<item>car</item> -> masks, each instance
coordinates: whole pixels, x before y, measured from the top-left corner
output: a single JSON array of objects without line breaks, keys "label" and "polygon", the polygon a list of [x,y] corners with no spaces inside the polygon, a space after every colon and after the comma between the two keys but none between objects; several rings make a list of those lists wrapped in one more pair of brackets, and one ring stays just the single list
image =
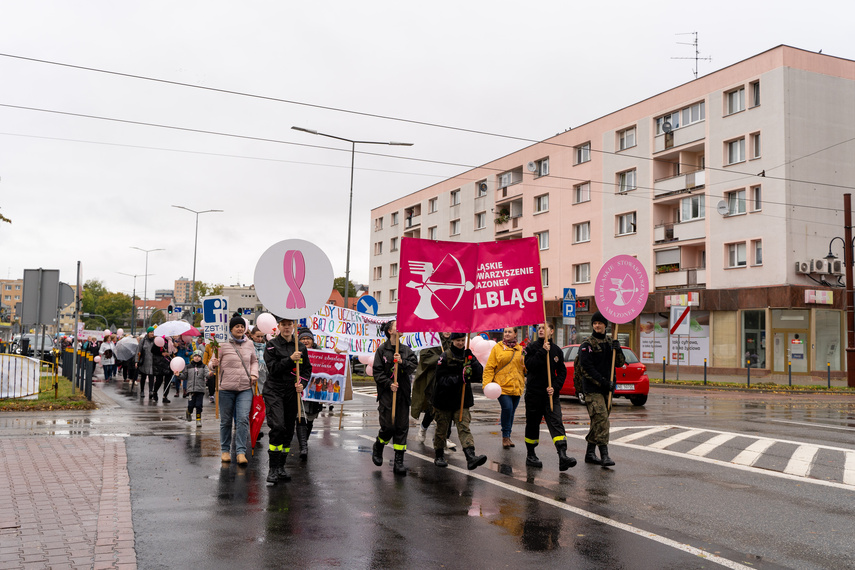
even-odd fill
[{"label": "car", "polygon": [[[649,388],[649,378],[646,373],[646,367],[628,347],[621,347],[626,361],[626,366],[615,370],[617,386],[613,398],[623,397],[629,399],[634,406],[641,406],[645,404],[648,398]],[[567,377],[559,395],[578,397],[580,404],[585,404],[584,393],[578,391],[574,383],[574,364],[580,345],[576,344],[563,347],[565,366],[567,373]]]},{"label": "car", "polygon": [[23,344],[24,339],[28,341],[28,348],[27,353],[23,356],[34,356],[38,348],[38,356],[40,360],[44,360],[49,362],[53,362],[53,356],[52,352],[55,347],[53,340],[50,336],[44,335],[44,346],[42,350],[42,335],[24,334],[17,338],[13,342],[12,351],[16,354],[22,354]]}]

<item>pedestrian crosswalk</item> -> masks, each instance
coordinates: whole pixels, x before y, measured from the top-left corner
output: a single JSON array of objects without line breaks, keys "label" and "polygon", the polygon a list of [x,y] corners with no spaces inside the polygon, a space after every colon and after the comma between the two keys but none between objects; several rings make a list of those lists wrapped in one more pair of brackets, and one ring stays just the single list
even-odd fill
[{"label": "pedestrian crosswalk", "polygon": [[[651,451],[745,469],[755,470],[788,478],[801,478],[810,482],[855,490],[855,450],[831,446],[758,436],[754,435],[674,425],[659,425],[655,426],[615,426],[611,427],[610,444]],[[587,428],[575,428],[567,431],[587,431]]]},{"label": "pedestrian crosswalk", "polygon": [[[376,385],[363,385],[359,386],[353,386],[353,392],[362,395],[371,397],[376,398],[377,394]],[[474,401],[485,401],[489,399],[481,394],[473,393],[473,397]]]}]

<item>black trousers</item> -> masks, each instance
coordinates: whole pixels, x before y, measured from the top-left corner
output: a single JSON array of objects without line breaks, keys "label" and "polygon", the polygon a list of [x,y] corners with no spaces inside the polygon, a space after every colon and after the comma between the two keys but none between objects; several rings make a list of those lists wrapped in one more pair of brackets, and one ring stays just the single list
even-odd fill
[{"label": "black trousers", "polygon": [[203,405],[205,393],[203,392],[193,392],[189,394],[188,401],[188,411],[192,412],[195,407],[197,414],[201,414],[203,410]]},{"label": "black trousers", "polygon": [[149,382],[149,392],[152,393],[152,386],[155,379],[155,374],[147,374],[139,371],[140,394],[143,395],[146,381],[147,378]]},{"label": "black trousers", "polygon": [[[165,374],[155,374],[154,377],[155,380],[153,389],[154,390],[150,389],[150,393],[154,393],[156,395],[163,384],[165,379]],[[166,395],[166,391],[165,393],[164,395]],[[167,390],[168,392],[168,385]],[[151,389],[151,383],[150,386]]]},{"label": "black trousers", "polygon": [[396,403],[395,422],[392,421],[392,408],[382,403],[378,405],[380,429],[377,438],[384,444],[388,444],[391,440],[395,450],[406,450],[406,445],[409,427],[409,405],[402,403],[400,397]]},{"label": "black trousers", "polygon": [[525,406],[526,410],[525,443],[537,445],[539,441],[540,427],[541,421],[545,418],[548,429],[554,443],[566,440],[565,431],[563,426],[560,402],[557,393],[553,395],[553,411],[549,407],[549,395],[530,395],[526,393],[525,398]]},{"label": "black trousers", "polygon": [[297,394],[291,386],[292,395],[288,396],[273,390],[268,390],[263,393],[266,411],[266,419],[269,430],[269,438],[268,443],[271,449],[282,447],[282,451],[288,452],[294,435],[297,415]]}]

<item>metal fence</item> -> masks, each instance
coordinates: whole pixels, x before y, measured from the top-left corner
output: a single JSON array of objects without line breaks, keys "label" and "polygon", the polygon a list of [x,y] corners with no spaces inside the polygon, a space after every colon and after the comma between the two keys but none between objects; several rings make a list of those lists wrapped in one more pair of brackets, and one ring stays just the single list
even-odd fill
[{"label": "metal fence", "polygon": [[57,368],[55,364],[47,361],[43,361],[30,357],[12,354],[0,354],[0,399],[35,399],[41,393],[57,389]]},{"label": "metal fence", "polygon": [[[63,376],[73,382],[76,389],[83,391],[87,399],[91,401],[92,395],[92,385],[93,377],[96,365],[94,361],[94,355],[81,349],[76,352],[70,346],[60,354],[59,359],[61,366]],[[75,358],[77,361],[76,378],[72,378]]]}]

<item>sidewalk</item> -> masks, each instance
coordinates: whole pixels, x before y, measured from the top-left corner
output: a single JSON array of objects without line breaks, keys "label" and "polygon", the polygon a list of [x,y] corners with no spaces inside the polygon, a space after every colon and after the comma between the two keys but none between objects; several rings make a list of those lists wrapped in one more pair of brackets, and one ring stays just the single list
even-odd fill
[{"label": "sidewalk", "polygon": [[[84,437],[36,436],[0,439],[0,569],[136,569],[129,480],[124,437]],[[99,394],[99,400],[112,401],[104,395]],[[93,387],[93,399],[101,390]]]},{"label": "sidewalk", "polygon": [[[750,381],[752,386],[771,383],[783,386],[789,385],[790,379],[787,374],[762,374],[752,368]],[[792,385],[820,388],[820,389],[829,387],[827,377],[792,374]],[[717,382],[746,384],[748,379],[747,372],[739,374],[707,374],[707,382]],[[679,381],[695,381],[702,384],[704,379],[704,373],[690,372],[680,369],[679,376]],[[647,372],[650,379],[662,380],[662,366],[648,365]],[[831,377],[830,387],[847,388],[847,379]],[[667,371],[666,381],[677,381],[677,372],[670,366]]]}]

